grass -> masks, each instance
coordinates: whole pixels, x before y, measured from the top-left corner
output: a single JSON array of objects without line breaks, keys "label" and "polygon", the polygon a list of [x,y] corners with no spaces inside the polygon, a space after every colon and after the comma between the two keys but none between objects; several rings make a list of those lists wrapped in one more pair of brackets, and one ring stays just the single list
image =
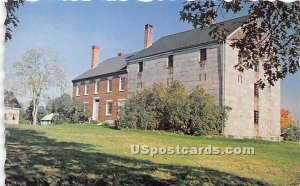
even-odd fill
[{"label": "grass", "polygon": [[[300,147],[297,143],[289,142],[271,142],[255,140],[235,140],[213,137],[198,137],[154,131],[122,130],[123,131],[92,125],[72,125],[38,126],[20,125],[16,126],[6,126],[9,133],[6,143],[7,157],[5,170],[13,185],[300,185]],[[255,155],[157,155],[153,157],[146,155],[133,155],[130,151],[131,144],[140,145],[146,144],[157,147],[176,147],[177,145],[189,147],[196,146],[206,146],[210,145],[222,148],[229,147],[255,147]]]}]

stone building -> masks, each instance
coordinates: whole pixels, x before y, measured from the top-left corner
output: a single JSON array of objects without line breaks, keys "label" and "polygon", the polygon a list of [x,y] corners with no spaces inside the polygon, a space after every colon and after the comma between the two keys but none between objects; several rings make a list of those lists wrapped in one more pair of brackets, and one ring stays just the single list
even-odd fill
[{"label": "stone building", "polygon": [[4,123],[7,124],[19,124],[19,118],[21,107],[20,103],[18,101],[13,92],[8,91],[4,91]]},{"label": "stone building", "polygon": [[238,51],[228,45],[232,38],[241,36],[241,24],[246,21],[248,17],[246,16],[222,22],[228,31],[226,43],[220,44],[209,36],[210,29],[195,29],[163,37],[152,44],[153,27],[150,25],[145,25],[145,48],[126,59],[128,72],[128,94],[130,96],[139,91],[150,87],[155,83],[164,83],[166,86],[176,80],[182,82],[189,91],[194,87],[200,85],[208,92],[214,95],[218,103],[232,108],[228,120],[224,129],[224,135],[239,138],[260,138],[278,140],[280,136],[280,81],[273,87],[268,86],[264,90],[260,90],[256,84],[257,80],[263,77],[263,71],[262,67],[258,66],[253,70],[247,70],[243,72],[238,71],[233,67],[239,62]]},{"label": "stone building", "polygon": [[96,120],[102,122],[108,122],[110,123],[117,119],[117,112],[119,107],[124,105],[127,98],[127,81],[128,77],[127,70],[127,66],[125,58],[131,56],[120,53],[119,52],[118,56],[104,61],[98,64],[100,47],[98,46],[92,46],[92,54],[91,69],[90,69],[79,76],[72,80],[73,86],[73,90],[72,94],[74,98],[79,100],[85,104],[89,112],[89,114],[92,120]]}]

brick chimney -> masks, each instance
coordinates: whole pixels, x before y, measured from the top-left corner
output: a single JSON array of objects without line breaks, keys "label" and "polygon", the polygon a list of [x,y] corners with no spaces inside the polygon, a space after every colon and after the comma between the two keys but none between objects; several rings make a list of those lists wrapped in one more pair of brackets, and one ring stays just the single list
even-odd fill
[{"label": "brick chimney", "polygon": [[118,57],[125,55],[124,53],[120,52],[118,53]]},{"label": "brick chimney", "polygon": [[215,25],[216,23],[216,19],[214,18],[210,18],[209,22],[211,26],[212,25]]},{"label": "brick chimney", "polygon": [[152,45],[153,41],[153,26],[149,24],[146,24],[145,27],[144,43],[144,48],[147,48]]},{"label": "brick chimney", "polygon": [[95,45],[93,45],[92,48],[92,55],[91,68],[94,68],[98,65],[99,61],[99,55],[100,47]]},{"label": "brick chimney", "polygon": [[[215,25],[216,23],[216,17],[212,17],[210,18],[209,19],[209,24],[211,25]],[[212,16],[213,16],[217,13],[216,12],[213,8],[212,12]]]}]

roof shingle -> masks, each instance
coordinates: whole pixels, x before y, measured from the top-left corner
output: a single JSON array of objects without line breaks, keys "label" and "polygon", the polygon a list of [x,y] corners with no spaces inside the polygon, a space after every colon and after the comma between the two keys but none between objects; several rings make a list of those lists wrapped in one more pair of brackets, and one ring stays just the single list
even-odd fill
[{"label": "roof shingle", "polygon": [[95,68],[91,69],[90,69],[72,80],[73,82],[76,81],[84,79],[92,78],[93,77],[100,76],[108,74],[115,73],[124,69],[125,69],[126,65],[127,65],[126,62],[125,58],[130,56],[133,54],[126,54],[128,55],[124,55],[108,59],[98,64]]},{"label": "roof shingle", "polygon": [[[149,47],[138,52],[134,55],[128,58],[128,60],[132,60],[141,58],[158,54],[172,51],[180,49],[199,45],[215,41],[212,37],[210,37],[209,33],[211,29],[209,28],[199,29],[201,28],[197,28],[195,29],[189,30],[187,31],[174,34],[167,36],[161,38],[155,42]],[[218,23],[217,25],[219,24],[223,24],[224,26],[228,31],[225,36],[231,35],[230,34],[237,29],[246,21],[247,21],[249,16],[244,16],[238,18]]]}]

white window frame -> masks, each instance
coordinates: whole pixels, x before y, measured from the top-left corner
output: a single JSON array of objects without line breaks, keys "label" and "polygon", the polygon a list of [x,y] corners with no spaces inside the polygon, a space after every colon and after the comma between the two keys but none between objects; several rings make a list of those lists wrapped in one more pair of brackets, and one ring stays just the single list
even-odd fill
[{"label": "white window frame", "polygon": [[95,79],[95,83],[94,90],[95,88],[94,93],[95,94],[99,94],[99,91],[96,90],[99,89],[100,91],[100,86],[99,88],[100,84],[100,79]]},{"label": "white window frame", "polygon": [[117,102],[118,109],[120,107],[119,104],[119,103],[124,101],[126,104],[126,99],[118,99]]},{"label": "white window frame", "polygon": [[[111,100],[106,100],[106,104],[105,113],[106,116],[111,116],[112,114],[113,101]],[[111,113],[108,113],[108,103],[111,103]]]},{"label": "white window frame", "polygon": [[[125,75],[119,75],[119,91],[124,91],[125,90]],[[122,79],[123,77],[124,83],[124,88],[122,89],[121,90]]]},{"label": "white window frame", "polygon": [[[113,84],[112,86],[113,82],[113,77],[108,77],[107,80],[107,93],[108,93],[112,92],[112,88]],[[109,90],[110,86],[109,87],[110,82],[109,84],[110,79],[112,81],[111,86],[111,90]]]},{"label": "white window frame", "polygon": [[88,95],[89,93],[88,89],[89,89],[88,85],[89,87],[89,82],[91,81],[85,81],[84,91],[84,95]]},{"label": "white window frame", "polygon": [[80,89],[81,83],[79,82],[77,83],[76,84],[76,96],[80,96]]}]

